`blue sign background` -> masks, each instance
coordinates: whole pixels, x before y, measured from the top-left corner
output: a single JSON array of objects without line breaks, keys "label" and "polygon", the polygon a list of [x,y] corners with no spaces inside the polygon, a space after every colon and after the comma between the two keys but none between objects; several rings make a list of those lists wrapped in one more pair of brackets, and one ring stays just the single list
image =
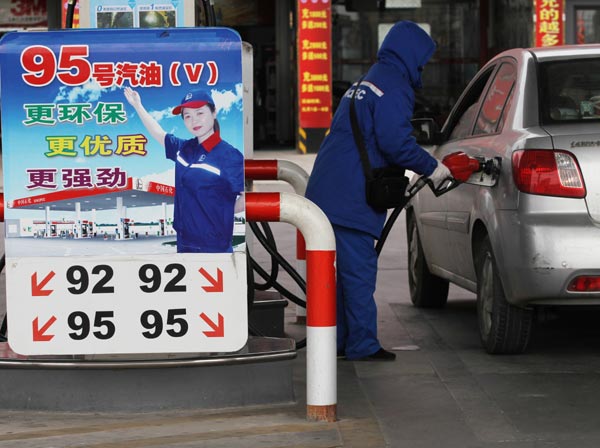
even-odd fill
[{"label": "blue sign background", "polygon": [[[51,32],[20,32],[6,34],[0,42],[2,49],[0,53],[2,110],[2,133],[5,200],[47,194],[49,190],[27,190],[27,169],[60,167],[65,168],[98,167],[119,167],[127,172],[127,177],[141,177],[173,169],[172,162],[165,159],[164,148],[148,134],[133,109],[124,98],[123,89],[131,84],[126,80],[120,85],[102,87],[92,80],[82,85],[66,86],[55,77],[51,83],[42,87],[29,86],[23,79],[24,69],[21,63],[21,53],[29,46],[43,46],[48,48],[59,58],[61,46],[86,44],[89,48],[89,64],[110,62],[155,63],[162,66],[162,86],[133,87],[141,96],[144,106],[157,120],[164,130],[182,138],[191,138],[180,116],[172,115],[171,109],[178,104],[188,91],[199,88],[210,91],[216,104],[222,138],[243,152],[241,39],[236,32],[226,28],[194,29],[75,30]],[[70,104],[91,103],[91,111],[100,103],[121,103],[127,118],[126,122],[115,124],[99,124],[93,119],[80,124],[56,121],[53,125],[34,124],[26,125],[27,115],[24,105],[45,104]],[[106,135],[115,143],[118,135],[130,135],[143,134],[147,137],[146,155],[85,156],[78,146],[86,135]],[[49,156],[48,136],[76,136],[77,157]],[[186,79],[182,65],[205,63],[198,83]],[[182,85],[173,85],[169,78],[169,69],[174,62],[179,62],[178,78]],[[207,85],[211,74],[206,61],[214,61],[218,70],[218,79],[214,85]],[[6,218],[21,216],[22,211],[6,209]]]}]

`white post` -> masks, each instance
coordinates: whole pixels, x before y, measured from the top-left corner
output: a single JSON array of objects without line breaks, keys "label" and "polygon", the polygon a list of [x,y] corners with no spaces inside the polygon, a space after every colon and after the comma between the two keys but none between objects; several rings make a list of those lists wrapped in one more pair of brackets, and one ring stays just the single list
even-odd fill
[{"label": "white post", "polygon": [[51,236],[50,233],[50,208],[51,207],[47,206],[45,208],[45,237],[48,238]]},{"label": "white post", "polygon": [[75,206],[76,217],[75,230],[75,238],[80,238],[82,237],[82,233],[81,212],[81,203],[76,201]]},{"label": "white post", "polygon": [[118,218],[117,225],[117,238],[115,239],[123,239],[123,235],[124,230],[123,221],[124,216],[123,215],[123,198],[121,197],[117,197],[116,199],[117,213]]}]

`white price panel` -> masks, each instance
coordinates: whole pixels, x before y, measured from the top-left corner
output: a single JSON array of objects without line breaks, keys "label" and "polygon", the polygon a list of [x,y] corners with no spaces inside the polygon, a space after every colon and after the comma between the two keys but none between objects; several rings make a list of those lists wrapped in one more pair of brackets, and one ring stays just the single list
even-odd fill
[{"label": "white price panel", "polygon": [[8,330],[10,345],[15,352],[26,355],[155,353],[216,352],[232,352],[241,349],[247,341],[246,253],[236,252],[232,254],[189,254],[118,257],[34,257],[12,258],[7,264],[7,300]]}]

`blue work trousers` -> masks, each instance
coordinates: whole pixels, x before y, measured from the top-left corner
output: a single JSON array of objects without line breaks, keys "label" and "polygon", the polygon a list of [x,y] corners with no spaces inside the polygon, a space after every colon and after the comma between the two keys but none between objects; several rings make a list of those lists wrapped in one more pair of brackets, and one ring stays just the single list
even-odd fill
[{"label": "blue work trousers", "polygon": [[337,295],[337,351],[344,353],[348,359],[355,359],[370,355],[382,348],[377,338],[377,309],[374,297],[376,287],[377,267],[377,256],[374,246],[374,240],[373,236],[365,232],[336,225],[333,225],[336,241]]}]

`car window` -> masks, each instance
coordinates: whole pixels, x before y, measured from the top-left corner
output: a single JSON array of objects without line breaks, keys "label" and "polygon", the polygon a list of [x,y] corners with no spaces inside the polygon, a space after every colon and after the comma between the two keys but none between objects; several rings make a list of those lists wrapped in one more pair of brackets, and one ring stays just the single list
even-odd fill
[{"label": "car window", "polygon": [[475,104],[470,105],[463,115],[460,118],[458,122],[454,128],[450,136],[450,140],[452,140],[466,137],[470,135],[473,125],[473,120],[475,116],[477,109],[478,103],[473,103]]},{"label": "car window", "polygon": [[453,140],[470,136],[472,132],[474,120],[477,114],[478,107],[480,103],[480,99],[487,83],[494,70],[495,66],[488,68],[478,76],[468,89],[464,94],[452,113],[450,117],[444,134],[449,135],[449,140]]},{"label": "car window", "polygon": [[494,77],[487,92],[477,119],[475,124],[474,135],[489,134],[494,133],[500,130],[499,126],[503,112],[508,99],[511,94],[516,78],[516,67],[511,63],[506,62],[501,65]]},{"label": "car window", "polygon": [[550,123],[595,120],[600,120],[600,59],[596,58],[577,59],[571,58],[567,61],[557,61],[543,62],[539,64],[540,82],[539,96],[540,100],[540,110],[543,124]]}]

